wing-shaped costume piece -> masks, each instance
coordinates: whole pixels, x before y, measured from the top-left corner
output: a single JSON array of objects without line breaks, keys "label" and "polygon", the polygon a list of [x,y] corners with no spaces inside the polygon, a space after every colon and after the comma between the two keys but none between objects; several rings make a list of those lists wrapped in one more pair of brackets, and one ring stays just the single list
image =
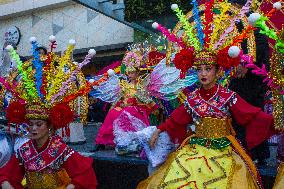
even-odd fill
[{"label": "wing-shaped costume piece", "polygon": [[0,167],[4,166],[10,159],[13,151],[13,149],[11,141],[7,136],[5,133],[0,133],[0,144],[1,142],[0,151]]},{"label": "wing-shaped costume piece", "polygon": [[150,95],[154,96],[161,99],[167,100],[171,100],[177,98],[182,89],[183,89],[196,83],[198,79],[197,74],[191,73],[183,79],[180,79],[180,70],[174,67],[172,67],[168,65],[166,65],[166,59],[164,59],[154,68],[153,72],[150,75],[148,83],[146,88]]},{"label": "wing-shaped costume piece", "polygon": [[[97,86],[94,86],[92,92],[91,90],[90,95],[100,99],[105,102],[113,103],[114,102],[119,98],[120,92],[121,91],[120,86],[120,76],[118,75],[114,75],[109,78],[109,79]],[[91,79],[94,79],[96,81],[100,79],[100,78],[104,76],[96,76]]]}]

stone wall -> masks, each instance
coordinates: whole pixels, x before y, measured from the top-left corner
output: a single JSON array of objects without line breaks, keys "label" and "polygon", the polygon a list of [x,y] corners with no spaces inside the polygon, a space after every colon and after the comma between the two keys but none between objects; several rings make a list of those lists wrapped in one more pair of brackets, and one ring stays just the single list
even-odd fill
[{"label": "stone wall", "polygon": [[[7,17],[5,16],[0,17],[0,46],[2,47],[4,43],[4,33],[10,26],[14,26],[18,27],[21,33],[21,40],[18,46],[18,50],[19,54],[26,56],[30,55],[30,50],[29,39],[31,36],[35,36],[40,44],[45,46],[49,45],[48,38],[51,35],[55,35],[57,39],[58,43],[57,51],[64,51],[70,38],[76,39],[76,49],[78,49],[115,44],[130,42],[133,42],[133,29],[102,14],[75,3],[69,3],[67,4],[61,4],[61,6],[45,8],[46,9],[35,8],[23,14],[23,12],[16,15]],[[0,5],[0,12],[2,12],[4,5]],[[21,2],[23,0],[19,0],[11,3]],[[54,1],[65,1],[63,0],[51,0]],[[4,4],[8,6],[12,4]]]}]

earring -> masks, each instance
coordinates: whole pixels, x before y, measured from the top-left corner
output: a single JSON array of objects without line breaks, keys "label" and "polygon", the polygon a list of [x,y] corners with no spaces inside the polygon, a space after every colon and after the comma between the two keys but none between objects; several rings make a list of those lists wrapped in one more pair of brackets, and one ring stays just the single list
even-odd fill
[{"label": "earring", "polygon": [[49,136],[52,136],[52,131],[53,130],[49,129]]}]

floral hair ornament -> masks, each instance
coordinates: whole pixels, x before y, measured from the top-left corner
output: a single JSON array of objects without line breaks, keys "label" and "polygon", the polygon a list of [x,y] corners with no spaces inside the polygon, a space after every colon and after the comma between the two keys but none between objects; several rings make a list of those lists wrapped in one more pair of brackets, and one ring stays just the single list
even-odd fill
[{"label": "floral hair ornament", "polygon": [[[165,58],[165,54],[164,54],[160,52],[152,45],[146,40],[146,42],[133,44],[128,46],[128,50],[125,55],[122,61],[122,68],[124,67],[126,72],[130,72],[146,70],[153,68],[156,65],[164,58]],[[123,71],[120,72],[123,73]]]},{"label": "floral hair ornament", "polygon": [[137,69],[141,66],[142,58],[142,57],[139,52],[133,52],[131,51],[126,53],[124,58],[123,59],[123,63],[126,67],[126,72],[132,72],[137,71]]},{"label": "floral hair ornament", "polygon": [[[33,58],[30,60],[22,63],[19,56],[13,48],[14,47],[8,46],[7,48],[12,59],[17,62],[17,71],[21,77],[19,81],[14,81],[12,86],[8,84],[8,79],[1,78],[0,82],[8,86],[7,90],[11,90],[14,96],[14,98],[7,108],[7,118],[9,122],[18,124],[24,122],[28,119],[39,119],[49,121],[55,129],[64,128],[74,119],[74,114],[69,105],[69,103],[76,99],[77,97],[87,95],[90,90],[90,86],[91,84],[86,81],[80,69],[85,65],[89,63],[91,59],[96,53],[95,49],[90,49],[84,60],[79,64],[72,62],[71,57],[73,51],[76,43],[75,40],[70,40],[65,53],[61,56],[56,55],[54,51],[57,45],[55,36],[50,36],[50,50],[44,59],[40,58],[37,50],[38,44],[35,37],[31,37],[30,41],[32,45],[32,49]],[[18,115],[16,120],[14,115]]]}]

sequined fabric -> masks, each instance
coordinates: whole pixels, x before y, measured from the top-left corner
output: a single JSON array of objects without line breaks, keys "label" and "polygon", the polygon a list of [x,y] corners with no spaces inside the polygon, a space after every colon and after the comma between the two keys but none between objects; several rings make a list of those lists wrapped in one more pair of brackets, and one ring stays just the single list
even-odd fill
[{"label": "sequined fabric", "polygon": [[66,188],[66,187],[70,182],[71,180],[68,175],[65,169],[62,169],[62,170],[55,172],[42,171],[38,172],[27,172],[26,174],[27,184],[29,189],[38,189],[42,188],[49,189],[61,189]]},{"label": "sequined fabric", "polygon": [[229,119],[220,119],[208,117],[205,117],[201,119],[201,120],[196,126],[196,137],[207,138],[221,138],[225,137],[229,135],[235,134],[231,124],[231,120]]},{"label": "sequined fabric", "polygon": [[26,184],[29,189],[38,189],[43,188],[50,189],[61,188],[65,188],[70,183],[70,179],[65,169],[62,169],[63,163],[75,152],[63,143],[59,137],[53,135],[49,141],[46,148],[42,151],[38,152],[34,146],[32,141],[30,140],[23,144],[19,149],[17,153],[18,158],[20,162],[24,167],[26,172],[25,176],[26,180]]},{"label": "sequined fabric", "polygon": [[221,150],[208,149],[205,147],[197,145],[194,147],[187,145],[179,150],[171,154],[166,162],[150,177],[138,185],[137,189],[185,189],[185,188],[202,189],[260,189],[255,180],[247,168],[245,162],[230,146],[221,151]]},{"label": "sequined fabric", "polygon": [[233,92],[218,85],[214,95],[213,93],[211,98],[207,100],[203,99],[199,89],[191,93],[188,97],[187,101],[185,101],[185,106],[188,111],[188,113],[192,114],[193,119],[195,123],[201,122],[199,118],[207,117],[223,119],[230,118],[231,116],[229,111],[229,107],[237,102],[236,93]]}]

